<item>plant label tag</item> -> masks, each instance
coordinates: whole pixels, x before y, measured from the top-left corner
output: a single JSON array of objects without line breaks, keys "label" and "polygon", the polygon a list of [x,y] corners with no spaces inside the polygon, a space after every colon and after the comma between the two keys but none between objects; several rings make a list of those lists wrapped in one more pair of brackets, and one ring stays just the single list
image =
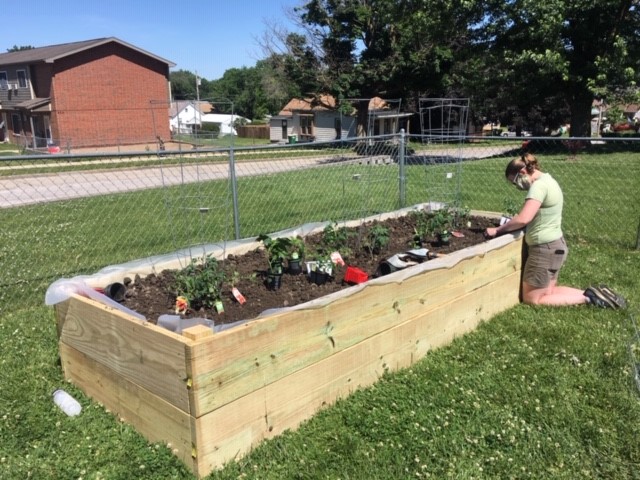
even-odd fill
[{"label": "plant label tag", "polygon": [[236,287],[233,287],[232,289],[232,293],[234,297],[241,305],[245,303],[246,303],[246,299]]},{"label": "plant label tag", "polygon": [[215,304],[215,308],[218,314],[220,314],[224,313],[224,307],[222,302],[220,301],[216,301]]},{"label": "plant label tag", "polygon": [[186,313],[189,307],[189,303],[187,298],[183,296],[179,296],[176,298],[175,309],[175,313],[177,314],[182,313]]},{"label": "plant label tag", "polygon": [[338,251],[334,251],[330,256],[331,260],[334,264],[343,266],[346,264]]}]

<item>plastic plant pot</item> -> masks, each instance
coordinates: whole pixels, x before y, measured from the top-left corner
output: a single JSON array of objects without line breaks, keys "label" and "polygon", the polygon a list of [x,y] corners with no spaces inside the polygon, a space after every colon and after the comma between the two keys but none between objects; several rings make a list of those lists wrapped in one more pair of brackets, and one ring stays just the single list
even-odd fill
[{"label": "plastic plant pot", "polygon": [[368,274],[365,272],[355,267],[349,266],[346,270],[344,278],[344,281],[347,283],[357,284],[365,282],[368,280]]}]

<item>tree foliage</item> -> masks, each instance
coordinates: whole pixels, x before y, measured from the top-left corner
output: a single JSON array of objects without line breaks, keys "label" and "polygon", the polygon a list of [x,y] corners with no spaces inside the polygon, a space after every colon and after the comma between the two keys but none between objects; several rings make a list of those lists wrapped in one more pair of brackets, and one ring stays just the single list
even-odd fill
[{"label": "tree foliage", "polygon": [[[202,80],[199,97],[232,101],[236,113],[253,118],[276,113],[293,97],[317,97],[328,92],[345,105],[349,104],[359,109],[361,125],[370,98],[401,99],[408,110],[416,111],[421,97],[470,97],[477,121],[490,120],[532,128],[537,135],[570,121],[572,136],[589,135],[591,103],[594,98],[605,98],[610,103],[633,100],[640,71],[640,0],[634,0],[372,0],[309,0],[290,12],[297,28],[296,33],[272,24],[261,41],[265,57],[253,67],[228,70],[219,80]],[[195,74],[179,70],[171,75],[174,98],[195,98]]]},{"label": "tree foliage", "polygon": [[19,46],[14,44],[14,46],[10,48],[7,49],[7,52],[14,52],[33,49],[36,48],[30,45],[23,46]]},{"label": "tree foliage", "polygon": [[[363,123],[368,99],[374,96],[408,101],[410,108],[416,109],[418,99],[423,96],[453,94],[454,85],[452,79],[453,68],[456,60],[467,47],[470,40],[466,27],[480,18],[481,12],[476,3],[446,0],[312,0],[297,9],[301,27],[306,33],[306,41],[316,56],[316,76],[319,93],[330,93],[339,100],[361,98],[355,105],[359,112],[359,126]],[[289,51],[290,55],[297,58],[296,52]]]},{"label": "tree foliage", "polygon": [[488,117],[498,117],[510,123],[537,125],[539,130],[548,129],[570,118],[574,135],[588,135],[591,102],[594,96],[616,96],[635,88],[638,75],[638,0],[601,0],[597,1],[549,0],[542,2],[531,0],[310,0],[297,10],[301,25],[306,28],[308,44],[314,46],[319,67],[316,71],[319,86],[338,97],[381,95],[415,100],[419,96],[468,96],[474,100],[474,107]]},{"label": "tree foliage", "polygon": [[179,70],[175,72],[171,72],[170,76],[172,96],[173,100],[194,100],[197,98],[196,81],[196,75],[189,71],[183,70]]},{"label": "tree foliage", "polygon": [[[549,0],[542,2],[527,0],[491,0],[487,4],[482,23],[478,27],[479,53],[485,52],[483,66],[495,85],[501,85],[501,91],[489,91],[501,112],[512,112],[512,116],[525,119],[530,112],[543,112],[551,108],[565,109],[569,112],[572,136],[589,136],[591,104],[595,96],[617,99],[636,85],[638,74],[638,36],[640,24],[637,0],[600,0],[593,2],[566,0]],[[558,119],[548,114],[546,128],[551,128]]]}]

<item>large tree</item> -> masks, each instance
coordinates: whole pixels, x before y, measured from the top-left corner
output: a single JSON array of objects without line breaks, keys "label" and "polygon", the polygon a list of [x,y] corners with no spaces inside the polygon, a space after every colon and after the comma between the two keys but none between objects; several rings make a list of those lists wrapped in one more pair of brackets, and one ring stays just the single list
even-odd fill
[{"label": "large tree", "polygon": [[[638,78],[639,38],[639,0],[544,0],[309,0],[295,11],[299,26],[306,35],[303,45],[299,38],[281,59],[289,59],[288,79],[293,82],[305,71],[307,85],[317,84],[316,93],[331,93],[339,99],[379,95],[388,98],[401,98],[409,102],[423,96],[472,97],[472,105],[485,116],[517,124],[535,127],[537,133],[554,128],[570,119],[572,136],[589,135],[591,103],[594,97],[617,98],[634,90]],[[309,72],[315,72],[315,82],[309,81]],[[313,52],[314,60],[309,61],[309,52]],[[315,69],[307,68],[315,62]]]},{"label": "large tree", "polygon": [[184,70],[179,70],[171,73],[170,74],[172,97],[175,100],[195,100],[197,97],[196,75],[190,71]]},{"label": "large tree", "polygon": [[486,4],[485,16],[477,27],[478,39],[476,50],[482,57],[483,78],[490,78],[489,82],[478,82],[486,87],[485,92],[502,115],[516,122],[535,122],[536,117],[543,117],[547,128],[554,128],[553,122],[560,122],[560,115],[552,115],[563,110],[569,111],[572,136],[590,136],[591,105],[594,97],[618,98],[623,94],[632,91],[638,76],[638,49],[639,21],[638,0],[609,0],[587,1],[563,0],[489,0]]},{"label": "large tree", "polygon": [[[466,49],[471,39],[468,33],[468,25],[480,21],[481,11],[477,3],[445,0],[311,0],[295,10],[300,30],[305,32],[304,44],[297,36],[294,49],[288,47],[281,59],[291,58],[286,76],[292,81],[304,71],[307,76],[307,84],[316,86],[315,94],[330,93],[340,101],[358,99],[354,104],[358,111],[360,135],[366,120],[368,99],[376,95],[388,99],[404,99],[416,105],[418,96],[441,95],[453,88],[449,77],[458,53]],[[315,81],[309,81],[309,72],[314,72]],[[290,38],[280,34],[281,39]]]}]

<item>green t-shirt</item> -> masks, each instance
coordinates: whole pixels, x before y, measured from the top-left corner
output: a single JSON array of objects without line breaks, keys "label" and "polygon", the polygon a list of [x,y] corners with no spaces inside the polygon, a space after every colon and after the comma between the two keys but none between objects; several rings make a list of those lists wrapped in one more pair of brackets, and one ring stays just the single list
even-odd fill
[{"label": "green t-shirt", "polygon": [[550,242],[561,238],[563,235],[561,227],[562,220],[563,200],[563,194],[559,185],[553,177],[547,173],[543,173],[537,180],[533,182],[528,192],[526,198],[540,201],[541,205],[536,215],[526,228],[525,242],[529,245],[537,245]]}]

